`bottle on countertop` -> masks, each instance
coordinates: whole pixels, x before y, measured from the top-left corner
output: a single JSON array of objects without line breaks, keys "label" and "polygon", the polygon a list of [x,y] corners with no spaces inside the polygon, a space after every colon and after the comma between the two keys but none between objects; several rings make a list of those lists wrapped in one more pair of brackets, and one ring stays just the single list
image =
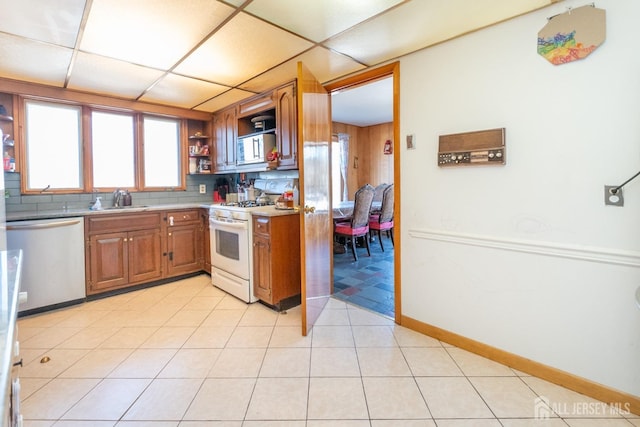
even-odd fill
[{"label": "bottle on countertop", "polygon": [[93,205],[91,209],[92,210],[96,211],[98,210],[102,210],[101,198],[99,195],[97,198],[96,196],[96,201]]},{"label": "bottle on countertop", "polygon": [[297,206],[299,206],[299,191],[296,184],[295,186],[294,184],[293,193],[293,203],[294,207]]}]

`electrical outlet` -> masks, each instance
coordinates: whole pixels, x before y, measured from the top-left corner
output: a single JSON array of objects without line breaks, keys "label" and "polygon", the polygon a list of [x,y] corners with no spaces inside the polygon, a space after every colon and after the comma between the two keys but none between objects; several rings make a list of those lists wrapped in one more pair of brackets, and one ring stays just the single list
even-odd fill
[{"label": "electrical outlet", "polygon": [[[618,186],[609,186],[605,185],[604,190],[605,205],[617,206],[622,207],[624,206],[624,200],[622,190],[622,188],[618,188]],[[614,194],[613,190],[617,188]]]},{"label": "electrical outlet", "polygon": [[201,194],[205,194],[206,192],[206,184],[200,184],[199,187],[199,193]]}]

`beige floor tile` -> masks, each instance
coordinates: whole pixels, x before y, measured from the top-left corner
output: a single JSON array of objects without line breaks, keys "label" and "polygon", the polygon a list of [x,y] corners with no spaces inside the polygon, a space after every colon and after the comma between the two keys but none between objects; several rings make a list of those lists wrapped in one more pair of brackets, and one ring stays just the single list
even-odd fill
[{"label": "beige floor tile", "polygon": [[223,310],[245,310],[248,308],[248,304],[230,295],[225,295],[216,307],[216,309]]},{"label": "beige floor tile", "polygon": [[226,344],[234,331],[234,327],[228,326],[202,326],[197,328],[184,344],[182,348],[223,348]]},{"label": "beige floor tile", "polygon": [[[271,421],[267,421],[261,420],[259,421],[246,421],[242,423],[242,427],[302,427],[309,426],[311,425],[304,422],[306,421],[291,421],[285,420]],[[348,427],[350,425],[345,425]]]},{"label": "beige floor tile", "polygon": [[211,312],[204,310],[180,310],[163,325],[165,327],[197,327],[202,324],[204,320],[209,314]]},{"label": "beige floor tile", "polygon": [[435,421],[431,420],[371,420],[371,427],[436,427]]},{"label": "beige floor tile", "polygon": [[53,379],[49,378],[32,378],[20,377],[19,379],[21,387],[20,393],[20,397],[22,401],[23,401],[34,393],[40,389],[45,385]]},{"label": "beige floor tile", "polygon": [[483,399],[498,418],[528,418],[534,416],[535,405],[537,396],[519,377],[473,377],[469,379]]},{"label": "beige floor tile", "polygon": [[57,420],[102,380],[96,379],[54,379],[48,383],[21,403],[21,412],[26,420]]},{"label": "beige floor tile", "polygon": [[248,307],[237,326],[275,326],[278,317],[278,313],[260,304],[253,304]]},{"label": "beige floor tile", "polygon": [[99,349],[91,351],[59,375],[62,378],[106,378],[110,372],[111,372],[131,354],[132,349]]},{"label": "beige floor tile", "polygon": [[565,422],[571,427],[629,427],[629,422],[623,419],[618,418],[608,419],[602,418],[592,419],[594,418],[586,419],[572,418],[570,419],[565,419]]},{"label": "beige floor tile", "polygon": [[227,347],[232,348],[256,348],[267,347],[274,327],[256,326],[249,326],[243,327],[237,326],[227,343]]},{"label": "beige floor tile", "polygon": [[110,337],[100,344],[100,348],[137,348],[145,342],[152,335],[159,329],[156,327],[122,327]]},{"label": "beige floor tile", "polygon": [[125,414],[123,419],[128,420],[181,420],[193,399],[203,380],[199,379],[156,379],[147,388]]},{"label": "beige floor tile", "polygon": [[171,359],[177,351],[176,349],[137,349],[124,361],[109,374],[108,378],[155,378]]},{"label": "beige floor tile", "polygon": [[222,350],[218,349],[180,349],[160,372],[157,378],[205,378]]},{"label": "beige floor tile", "polygon": [[197,296],[219,297],[222,298],[226,296],[227,295],[225,292],[211,284],[211,279],[212,278],[208,277],[208,281],[209,281],[208,285],[203,287],[198,293]]},{"label": "beige floor tile", "polygon": [[504,427],[567,427],[567,424],[563,420],[559,418],[538,419],[532,418],[527,419],[500,419],[500,421]]},{"label": "beige floor tile", "polygon": [[130,320],[130,326],[155,326],[160,327],[164,325],[178,310],[177,308],[169,309],[162,307],[157,307],[155,306],[143,312],[142,312],[137,316]]},{"label": "beige floor tile", "polygon": [[59,348],[93,349],[97,347],[120,330],[120,327],[87,327],[71,337],[57,346]]},{"label": "beige floor tile", "polygon": [[74,307],[70,307],[65,309],[56,310],[44,313],[29,316],[21,318],[18,321],[19,326],[30,327],[50,327],[58,324],[75,313]]},{"label": "beige floor tile", "polygon": [[355,419],[369,419],[361,378],[311,378],[309,381],[309,396],[308,413],[307,415],[309,419],[338,419],[342,420]]},{"label": "beige floor tile", "polygon": [[29,378],[27,377],[38,378],[55,378],[87,354],[90,350],[80,349],[53,349],[42,353],[50,359],[47,363],[41,363],[43,357],[37,358],[20,369],[20,377]]},{"label": "beige floor tile", "polygon": [[216,310],[212,311],[209,315],[203,322],[200,326],[227,326],[236,327],[243,315],[245,310],[231,310],[227,309],[223,310],[216,308]]},{"label": "beige floor tile", "polygon": [[50,351],[50,349],[30,349],[20,348],[20,356],[23,362],[23,367],[37,359],[38,361]]},{"label": "beige floor tile", "polygon": [[360,370],[358,360],[355,348],[331,348],[317,347],[312,349],[311,358],[311,367],[310,372],[312,377],[360,377]]},{"label": "beige floor tile", "polygon": [[558,416],[562,418],[617,418],[622,416],[617,408],[598,401],[592,398],[556,385],[535,377],[527,377],[522,379],[535,393],[545,400],[545,401]]},{"label": "beige floor tile", "polygon": [[634,426],[640,427],[640,419],[638,418],[628,418],[627,420]]},{"label": "beige floor tile", "polygon": [[63,419],[76,420],[119,420],[150,383],[151,379],[105,379],[94,388],[67,412],[64,414]]},{"label": "beige floor tile", "polygon": [[310,358],[311,348],[268,348],[263,361],[259,376],[262,377],[308,377],[310,368]]},{"label": "beige floor tile", "polygon": [[101,319],[100,324],[103,327],[126,327],[139,326],[137,323],[142,313],[134,310],[114,310],[111,314]]},{"label": "beige floor tile", "polygon": [[359,325],[357,326],[394,326],[394,321],[384,316],[350,305],[348,305],[348,310],[347,310],[351,326]]},{"label": "beige floor tile", "polygon": [[313,327],[312,346],[315,347],[354,347],[355,345],[352,331],[350,326],[321,326],[317,325]]},{"label": "beige floor tile", "polygon": [[244,349],[225,348],[221,352],[210,371],[207,377],[228,378],[253,378],[257,377],[266,352],[266,348]]},{"label": "beige floor tile", "polygon": [[447,348],[447,351],[458,365],[465,375],[470,376],[515,376],[515,372],[506,366],[483,357],[458,348]]},{"label": "beige floor tile", "polygon": [[46,327],[30,327],[23,324],[19,319],[18,324],[18,336],[21,341],[25,341],[39,334],[47,331],[49,329]]},{"label": "beige floor tile", "polygon": [[462,373],[451,357],[444,348],[424,347],[403,347],[402,351],[414,376],[462,376]]},{"label": "beige floor tile", "polygon": [[339,309],[325,309],[319,316],[314,325],[325,326],[344,326],[349,325],[349,318],[347,310]]},{"label": "beige floor tile", "polygon": [[352,326],[352,329],[356,347],[397,347],[397,343],[393,335],[391,327],[387,326]]},{"label": "beige floor tile", "polygon": [[246,417],[247,420],[300,420],[306,418],[309,378],[258,378],[249,406]]},{"label": "beige floor tile", "polygon": [[450,418],[494,418],[494,416],[482,399],[465,377],[422,377],[415,379],[426,401],[432,416],[436,419]]},{"label": "beige floor tile", "polygon": [[194,327],[161,327],[150,336],[140,347],[143,348],[181,348],[197,328]]},{"label": "beige floor tile", "polygon": [[66,327],[64,328],[52,327],[47,330],[28,339],[20,341],[20,348],[42,348],[46,349],[53,348],[67,340],[82,330],[80,327]]},{"label": "beige floor tile", "polygon": [[[116,424],[116,427],[177,427],[183,424],[176,421],[121,421]],[[197,427],[205,427],[201,425]]]},{"label": "beige floor tile", "polygon": [[70,316],[67,317],[63,320],[56,324],[56,327],[77,327],[98,326],[100,320],[110,315],[112,311],[108,310],[80,310],[75,312]]},{"label": "beige floor tile", "polygon": [[357,347],[357,355],[362,376],[411,376],[411,370],[406,362],[403,354],[399,348],[393,347]]},{"label": "beige floor tile", "polygon": [[469,419],[447,420],[442,420],[438,419],[436,422],[438,427],[501,427],[501,423],[496,419]]},{"label": "beige floor tile", "polygon": [[87,421],[71,420],[60,420],[53,425],[56,427],[112,427],[116,425],[117,421],[101,421],[91,420]]},{"label": "beige floor tile", "polygon": [[392,328],[393,334],[399,346],[404,347],[443,347],[439,340],[408,329],[398,325],[394,325]]},{"label": "beige floor tile", "polygon": [[182,308],[185,310],[205,310],[209,312],[215,308],[218,303],[222,300],[223,296],[195,296]]},{"label": "beige floor tile", "polygon": [[[300,326],[275,326],[269,343],[269,347],[310,347],[312,340],[312,333],[306,336],[302,335]],[[275,324],[279,325],[279,323]]]},{"label": "beige floor tile", "polygon": [[362,379],[364,386],[365,394],[370,416],[373,419],[427,419],[431,418],[429,411],[414,379],[402,377],[366,377]]},{"label": "beige floor tile", "polygon": [[297,306],[290,309],[278,313],[278,317],[276,322],[276,326],[298,326],[298,328],[301,332],[301,306]]},{"label": "beige floor tile", "polygon": [[246,413],[256,380],[252,378],[248,379],[232,378],[234,379],[215,379],[211,378],[204,381],[184,417],[185,420],[243,420]]}]

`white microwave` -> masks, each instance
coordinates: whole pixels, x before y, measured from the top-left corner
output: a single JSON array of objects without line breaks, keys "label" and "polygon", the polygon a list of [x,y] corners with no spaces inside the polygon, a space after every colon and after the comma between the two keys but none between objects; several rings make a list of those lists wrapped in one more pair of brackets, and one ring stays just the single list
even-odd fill
[{"label": "white microwave", "polygon": [[267,162],[267,156],[273,149],[276,143],[274,134],[258,134],[256,135],[243,137],[238,139],[237,144],[237,151],[236,164],[241,165]]}]

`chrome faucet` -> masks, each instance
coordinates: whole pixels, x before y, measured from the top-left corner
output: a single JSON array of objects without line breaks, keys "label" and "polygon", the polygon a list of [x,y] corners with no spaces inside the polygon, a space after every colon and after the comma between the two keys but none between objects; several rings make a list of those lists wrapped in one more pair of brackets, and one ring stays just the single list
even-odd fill
[{"label": "chrome faucet", "polygon": [[113,194],[113,207],[120,207],[122,204],[123,191],[119,189],[116,189]]}]

